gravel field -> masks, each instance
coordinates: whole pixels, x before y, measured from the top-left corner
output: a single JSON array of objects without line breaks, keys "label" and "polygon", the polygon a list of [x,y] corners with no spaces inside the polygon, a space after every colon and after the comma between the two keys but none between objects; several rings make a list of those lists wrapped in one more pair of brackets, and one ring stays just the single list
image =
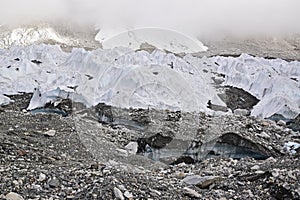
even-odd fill
[{"label": "gravel field", "polygon": [[[191,164],[182,163],[169,165],[166,161],[155,162],[140,155],[130,155],[126,150],[126,144],[141,137],[138,131],[127,126],[89,122],[88,117],[84,117],[86,127],[82,127],[72,115],[65,117],[55,114],[31,114],[23,110],[29,102],[31,94],[14,97],[15,103],[1,108],[0,118],[0,153],[1,157],[0,164],[1,177],[0,188],[2,199],[192,199],[196,198],[203,199],[300,199],[300,191],[299,148],[296,154],[291,155],[281,146],[286,140],[300,141],[299,132],[294,132],[271,121],[259,120],[247,117],[228,116],[224,117],[211,117],[204,114],[197,116],[201,119],[200,128],[211,127],[207,129],[207,133],[213,129],[213,124],[223,120],[222,127],[224,131],[235,130],[254,142],[270,149],[269,153],[274,155],[264,160],[256,160],[252,158],[243,158],[238,160],[224,157],[214,157]],[[157,116],[165,115],[158,111],[150,111]],[[182,113],[182,118],[187,119],[189,115]],[[157,126],[162,126],[167,123],[156,123]],[[143,116],[143,111],[139,110],[139,116]],[[170,122],[180,123],[172,118]],[[144,137],[148,137],[151,133],[141,135]],[[177,126],[170,126],[172,131]],[[167,126],[159,128],[164,131]],[[100,146],[87,145],[94,143]],[[150,123],[158,120],[150,119]],[[93,142],[87,143],[91,137]],[[129,111],[133,114],[138,111]],[[205,139],[205,130],[202,135]],[[92,126],[98,126],[97,130]],[[174,138],[181,136],[175,135]]]}]

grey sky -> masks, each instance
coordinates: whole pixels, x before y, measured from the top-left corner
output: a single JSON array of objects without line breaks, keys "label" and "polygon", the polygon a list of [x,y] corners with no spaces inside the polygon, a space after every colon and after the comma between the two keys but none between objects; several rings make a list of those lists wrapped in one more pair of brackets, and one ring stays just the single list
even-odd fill
[{"label": "grey sky", "polygon": [[96,24],[101,27],[105,27],[112,28],[121,26],[126,27],[135,27],[150,26],[170,28],[180,31],[198,35],[205,34],[227,33],[250,34],[257,34],[262,33],[273,34],[300,33],[300,0],[104,0],[6,0],[1,0],[0,5],[0,23],[4,24],[27,23],[32,21],[57,20],[72,21],[78,23],[89,23]]}]

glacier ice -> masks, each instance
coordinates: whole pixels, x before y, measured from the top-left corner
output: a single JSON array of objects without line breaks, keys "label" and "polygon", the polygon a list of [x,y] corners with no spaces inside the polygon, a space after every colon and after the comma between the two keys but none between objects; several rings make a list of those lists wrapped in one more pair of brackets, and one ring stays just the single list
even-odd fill
[{"label": "glacier ice", "polygon": [[[192,111],[212,112],[207,108],[208,99],[218,105],[226,105],[218,96],[218,89],[214,87],[213,77],[222,73],[225,77],[223,84],[242,88],[257,97],[260,101],[252,110],[252,115],[265,118],[277,113],[287,118],[293,118],[300,113],[300,89],[299,85],[300,75],[300,63],[296,61],[288,62],[280,59],[270,60],[254,57],[244,54],[237,58],[225,57],[198,58],[189,54],[183,57],[179,57],[172,53],[167,53],[160,50],[155,50],[151,53],[142,50],[138,51],[122,47],[110,49],[98,49],[91,51],[75,48],[69,53],[62,51],[59,46],[46,45],[42,44],[19,47],[15,46],[8,49],[0,49],[0,104],[7,104],[10,99],[3,94],[16,94],[20,92],[35,92],[28,107],[30,109],[41,107],[50,101],[55,101],[56,98],[70,98],[90,106],[95,105],[101,102],[121,107],[134,107]],[[41,61],[38,65],[34,60]]]},{"label": "glacier ice", "polygon": [[76,41],[73,41],[66,37],[59,35],[53,28],[47,27],[33,27],[31,28],[17,28],[10,31],[5,31],[0,33],[0,48],[8,48],[12,46],[25,46],[37,43],[41,43],[50,41],[54,41],[57,43],[67,44],[70,45],[74,43]]},{"label": "glacier ice", "polygon": [[299,114],[300,110],[300,62],[296,61],[288,62],[281,59],[273,59],[273,60],[261,58],[257,58],[243,53],[240,57],[236,58],[230,57],[226,58],[218,56],[212,59],[218,64],[216,67],[216,71],[226,75],[224,85],[229,85],[242,88],[258,98],[260,101],[253,109],[251,115],[266,118],[271,116],[275,113],[280,114],[289,119],[294,118]]},{"label": "glacier ice", "polygon": [[208,50],[207,47],[203,45],[200,41],[191,37],[173,30],[164,29],[155,27],[146,27],[140,28],[125,30],[119,32],[115,32],[111,30],[100,30],[95,39],[102,43],[103,48],[109,49],[120,46],[130,48],[134,50],[139,49],[142,44],[146,43],[154,46],[159,49],[164,50],[175,53],[194,53]]}]

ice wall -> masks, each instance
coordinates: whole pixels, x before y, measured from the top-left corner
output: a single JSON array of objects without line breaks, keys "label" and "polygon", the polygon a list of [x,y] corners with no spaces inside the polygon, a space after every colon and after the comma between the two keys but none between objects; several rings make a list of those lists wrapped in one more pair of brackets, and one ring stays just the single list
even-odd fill
[{"label": "ice wall", "polygon": [[252,115],[264,118],[269,117],[275,113],[280,114],[287,118],[295,118],[300,112],[300,62],[295,61],[289,62],[279,59],[270,59],[258,58],[245,54],[244,54],[237,58],[228,57],[228,58],[218,56],[211,59],[217,63],[216,70],[218,72],[226,75],[224,85],[229,85],[242,88],[258,98],[260,101],[252,110]]},{"label": "ice wall", "polygon": [[92,51],[87,51],[83,49],[75,49],[70,53],[63,52],[59,46],[43,45],[34,45],[23,47],[15,47],[0,50],[0,89],[1,93],[0,104],[8,103],[9,99],[2,94],[15,94],[19,92],[35,92],[28,109],[42,107],[47,101],[54,101],[57,97],[64,98],[71,98],[91,106],[101,102],[121,107],[134,107],[192,111],[200,111],[209,112],[207,105],[208,99],[218,105],[225,105],[218,96],[218,90],[214,87],[212,77],[218,74],[225,74],[225,80],[223,84],[242,88],[257,97],[260,101],[252,111],[252,115],[262,117],[268,117],[276,113],[281,114],[287,118],[293,118],[299,113],[300,99],[300,89],[299,85],[300,75],[300,62],[287,62],[279,59],[271,60],[244,55],[237,58],[224,57],[198,58],[188,55],[182,58],[159,50],[149,53],[145,51],[134,51],[130,49],[121,47],[107,50],[99,49]]}]

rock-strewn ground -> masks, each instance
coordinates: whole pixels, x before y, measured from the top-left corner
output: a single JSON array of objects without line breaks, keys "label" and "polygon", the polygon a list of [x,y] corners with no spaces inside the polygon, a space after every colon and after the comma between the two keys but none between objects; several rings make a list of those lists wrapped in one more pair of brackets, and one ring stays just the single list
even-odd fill
[{"label": "rock-strewn ground", "polygon": [[[150,128],[145,131],[120,125],[103,124],[94,122],[82,126],[73,116],[65,117],[55,114],[31,114],[23,111],[31,95],[23,95],[15,98],[16,102],[0,109],[0,198],[4,199],[14,195],[12,192],[19,194],[25,199],[191,199],[195,198],[206,199],[300,199],[300,185],[299,152],[292,156],[285,151],[282,145],[288,140],[299,141],[299,132],[293,132],[275,124],[270,121],[260,121],[247,117],[224,116],[216,118],[212,116],[201,115],[199,126],[203,132],[198,139],[204,141],[206,133],[218,129],[212,129],[211,123],[221,122],[219,131],[234,131],[254,142],[269,148],[271,152],[278,152],[265,160],[255,160],[251,158],[244,158],[237,160],[230,158],[215,157],[192,164],[185,164],[169,165],[159,162],[155,162],[139,155],[131,155],[125,149],[126,144],[141,137],[149,137],[157,130],[151,123],[160,126],[156,119],[150,117]],[[174,131],[171,126],[166,125],[161,129]],[[163,115],[158,111],[151,111],[158,116]],[[134,119],[137,112],[132,112],[130,116]],[[165,120],[174,125],[168,116]],[[175,134],[174,138],[185,138]],[[178,130],[186,130],[184,125]],[[119,116],[125,116],[121,112]],[[18,199],[15,195],[13,199]]]}]

